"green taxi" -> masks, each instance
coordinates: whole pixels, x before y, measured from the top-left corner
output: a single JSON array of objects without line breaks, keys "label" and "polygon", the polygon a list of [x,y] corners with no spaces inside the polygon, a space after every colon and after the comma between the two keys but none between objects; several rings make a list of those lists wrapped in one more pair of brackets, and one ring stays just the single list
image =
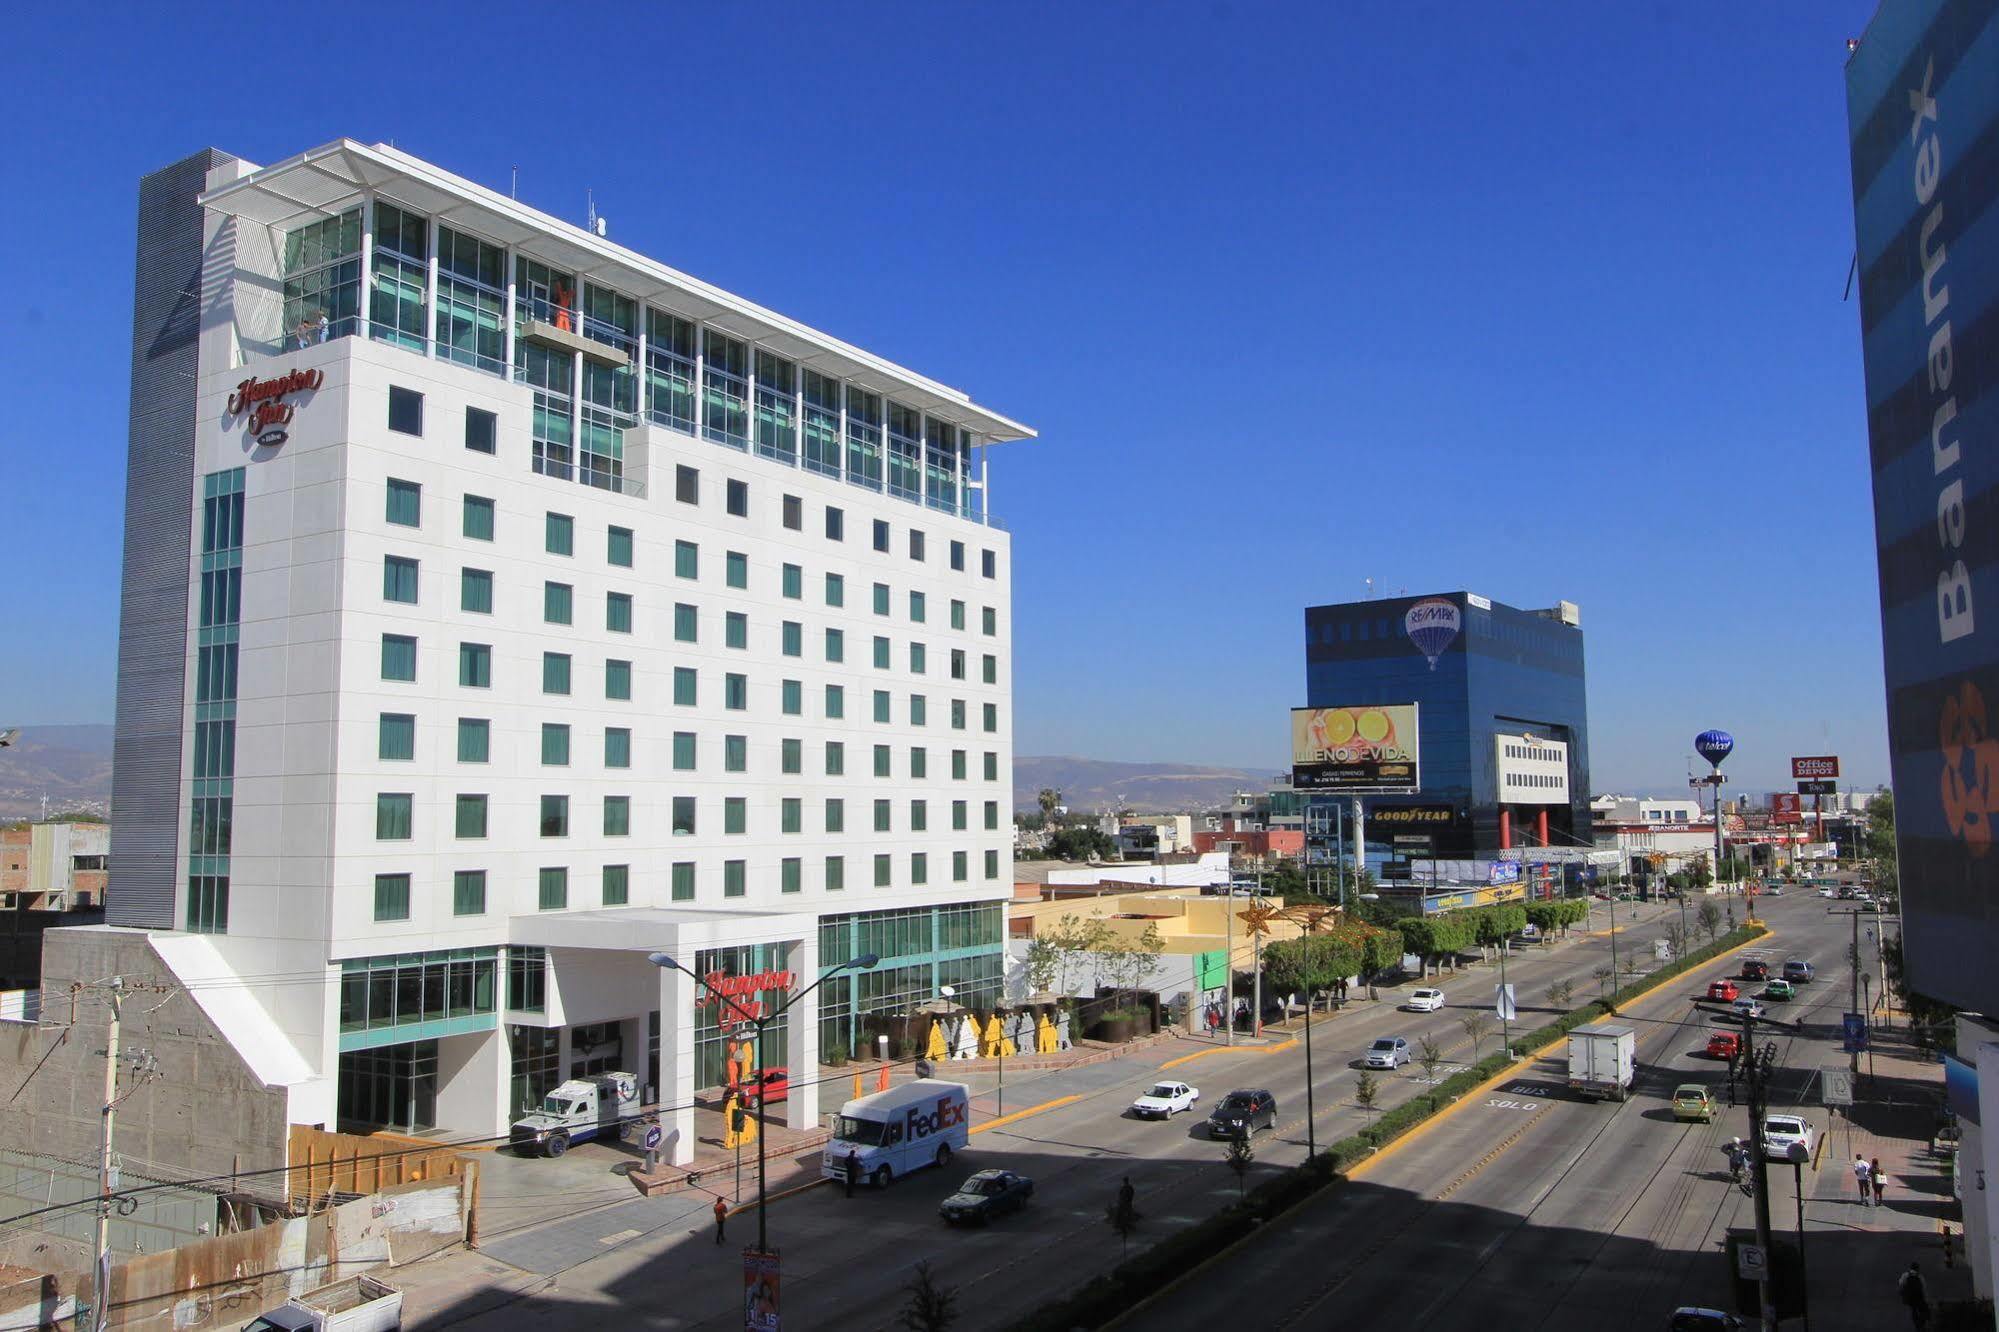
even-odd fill
[{"label": "green taxi", "polygon": [[1717,1103],[1708,1088],[1700,1084],[1683,1084],[1676,1089],[1672,1098],[1673,1119],[1705,1123],[1712,1122],[1717,1112]]},{"label": "green taxi", "polygon": [[1788,1002],[1796,998],[1796,989],[1791,982],[1780,979],[1773,979],[1765,985],[1761,997],[1766,1000]]}]

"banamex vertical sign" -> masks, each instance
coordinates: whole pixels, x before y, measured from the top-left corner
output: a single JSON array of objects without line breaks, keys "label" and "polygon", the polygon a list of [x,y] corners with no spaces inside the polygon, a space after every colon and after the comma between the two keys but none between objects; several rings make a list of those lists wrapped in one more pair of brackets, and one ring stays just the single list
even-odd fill
[{"label": "banamex vertical sign", "polygon": [[1999,456],[1993,387],[1999,376],[1999,260],[1990,144],[1999,128],[1999,64],[1989,57],[1999,31],[1993,0],[1883,0],[1846,69],[1860,315],[1878,556],[1889,735],[1909,982],[1913,989],[1965,1009],[1999,1009],[1999,980],[1988,964],[1999,918],[1993,823],[1999,800],[1999,592],[1992,580],[1999,567]]}]

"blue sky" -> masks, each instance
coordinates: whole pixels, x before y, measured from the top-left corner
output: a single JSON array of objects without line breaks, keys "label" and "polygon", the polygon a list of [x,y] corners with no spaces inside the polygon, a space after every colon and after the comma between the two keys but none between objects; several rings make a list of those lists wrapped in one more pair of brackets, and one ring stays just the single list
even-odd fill
[{"label": "blue sky", "polygon": [[0,655],[0,721],[109,721],[113,705],[136,179],[206,144],[267,163],[340,135],[397,145],[499,189],[518,165],[522,200],[580,222],[589,188],[619,241],[939,378],[1042,432],[994,454],[994,508],[1015,533],[1017,752],[1278,766],[1303,684],[1302,607],[1365,593],[1468,588],[1519,606],[1580,602],[1588,647],[1593,773],[1598,789],[1677,788],[1699,729],[1732,729],[1745,785],[1784,784],[1788,754],[1840,752],[1851,783],[1885,781],[1885,724],[1856,304],[1840,300],[1853,243],[1841,66],[1872,0],[1748,6],[1095,4],[356,8],[37,6],[15,16],[0,71],[14,207],[0,211],[0,263],[14,318],[0,322],[8,521],[0,526],[12,641]]}]

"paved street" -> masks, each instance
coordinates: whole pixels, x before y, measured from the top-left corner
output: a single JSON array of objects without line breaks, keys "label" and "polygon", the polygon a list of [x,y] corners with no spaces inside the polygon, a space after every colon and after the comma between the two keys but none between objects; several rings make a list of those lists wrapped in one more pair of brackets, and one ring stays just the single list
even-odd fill
[{"label": "paved street", "polygon": [[[1281,1129],[1259,1139],[1250,1179],[1305,1158],[1305,1051],[1289,1033],[1274,1031],[1265,1047],[1228,1049],[1202,1039],[1170,1043],[1133,1058],[1047,1074],[1009,1074],[1005,1093],[1008,1116],[1055,1101],[1063,1103],[978,1133],[958,1167],[911,1176],[883,1194],[816,1187],[772,1205],[770,1236],[783,1252],[784,1315],[791,1328],[877,1328],[902,1300],[899,1290],[915,1261],[928,1257],[961,1297],[967,1327],[998,1327],[1118,1259],[1118,1241],[1102,1219],[1123,1175],[1130,1174],[1145,1219],[1135,1243],[1206,1215],[1235,1195],[1237,1183],[1193,1118],[1147,1124],[1121,1111],[1163,1069],[1203,1088],[1203,1106],[1233,1086],[1268,1086],[1279,1099]],[[555,1189],[543,1200],[549,1220],[486,1236],[481,1254],[457,1254],[404,1269],[412,1325],[436,1327],[478,1316],[483,1323],[548,1328],[596,1324],[610,1307],[648,1327],[739,1327],[737,1249],[756,1235],[753,1209],[730,1219],[727,1245],[715,1247],[705,1194],[606,1203],[602,1188],[579,1192],[597,1206],[564,1216],[565,1191]],[[1410,984],[1313,1023],[1317,1139],[1322,1145],[1359,1128],[1367,1115],[1352,1099],[1358,1053],[1378,1035],[1432,1036],[1453,1061],[1439,1077],[1469,1061],[1473,1051],[1459,1020],[1474,1010],[1489,1011],[1497,969],[1480,966],[1441,980],[1451,1006],[1436,1014],[1399,1013],[1392,1003]],[[936,1219],[936,1204],[966,1172],[984,1165],[1005,1165],[1033,1176],[1038,1190],[1028,1213],[979,1232],[947,1232]],[[1575,981],[1578,999],[1596,990],[1592,974],[1611,958],[1607,933],[1523,950],[1507,963],[1529,1025],[1539,1025],[1547,984],[1561,976]],[[1619,949],[1623,961],[1661,934],[1667,910],[1620,904]],[[1412,1067],[1382,1078],[1382,1108],[1420,1091],[1421,1073]],[[973,1078],[981,1123],[992,1113],[991,1078]],[[1482,1037],[1481,1054],[1496,1049],[1496,1033]]]},{"label": "paved street", "polygon": [[[1190,1326],[1225,1318],[1273,1328],[1316,1326],[1359,1310],[1395,1306],[1400,1323],[1434,1329],[1594,1329],[1631,1320],[1653,1327],[1681,1302],[1732,1307],[1719,1245],[1729,1227],[1753,1227],[1753,1204],[1728,1182],[1721,1143],[1748,1130],[1746,1111],[1732,1110],[1711,1125],[1675,1123],[1667,1100],[1680,1081],[1726,1084],[1718,1064],[1699,1053],[1710,1026],[1689,999],[1735,965],[1718,964],[1693,981],[1669,984],[1622,1015],[1639,1028],[1640,1093],[1623,1105],[1568,1099],[1559,1058],[1539,1060],[1267,1231],[1205,1266],[1158,1303]],[[1948,1166],[1924,1158],[1921,1144],[1879,1132],[1894,1120],[1923,1135],[1940,1078],[1934,1064],[1883,1058],[1853,1125],[1840,1127],[1821,1145],[1817,1168],[1804,1171],[1808,1264],[1815,1330],[1902,1326],[1893,1278],[1912,1258],[1924,1261],[1933,1298],[1966,1294],[1964,1270],[1943,1274],[1934,1225],[1948,1197]],[[1822,1133],[1827,1121],[1813,1073],[1845,1062],[1837,1043],[1840,1015],[1849,1002],[1848,920],[1826,916],[1827,901],[1791,896],[1765,909],[1777,932],[1768,953],[1817,961],[1821,978],[1772,1013],[1801,1027],[1776,1039],[1780,1072],[1771,1109],[1799,1109]],[[1882,1158],[1891,1182],[1886,1208],[1860,1207],[1846,1166],[1856,1150]],[[1791,1168],[1772,1167],[1772,1226],[1789,1232],[1798,1217]],[[1144,1308],[1121,1325],[1146,1325]]]}]

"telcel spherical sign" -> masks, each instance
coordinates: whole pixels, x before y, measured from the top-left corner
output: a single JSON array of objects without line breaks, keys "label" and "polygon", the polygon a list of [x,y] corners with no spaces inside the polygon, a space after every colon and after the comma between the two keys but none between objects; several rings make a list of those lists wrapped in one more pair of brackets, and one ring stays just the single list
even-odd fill
[{"label": "telcel spherical sign", "polygon": [[1694,742],[1695,751],[1706,761],[1717,769],[1733,750],[1734,744],[1732,736],[1722,730],[1707,730],[1697,736]]}]

